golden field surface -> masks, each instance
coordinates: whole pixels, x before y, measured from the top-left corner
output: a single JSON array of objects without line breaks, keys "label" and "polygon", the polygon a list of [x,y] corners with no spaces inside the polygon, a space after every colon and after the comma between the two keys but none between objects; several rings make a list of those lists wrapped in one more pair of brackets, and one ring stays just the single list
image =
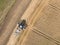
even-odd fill
[{"label": "golden field surface", "polygon": [[[4,24],[3,24],[1,29],[0,30],[3,30],[1,31],[0,32],[0,45],[60,45],[60,0],[16,0],[16,1],[12,7],[10,8],[9,12],[7,11],[9,13],[5,13],[7,14]],[[21,20],[25,19],[27,24],[27,25],[26,29],[22,30],[23,29],[20,29],[21,28],[17,26],[20,24],[18,24]],[[19,29],[20,31],[16,33],[16,31]],[[9,2],[11,3],[10,0]],[[2,6],[3,8],[3,5]],[[1,10],[2,12],[2,9]]]}]

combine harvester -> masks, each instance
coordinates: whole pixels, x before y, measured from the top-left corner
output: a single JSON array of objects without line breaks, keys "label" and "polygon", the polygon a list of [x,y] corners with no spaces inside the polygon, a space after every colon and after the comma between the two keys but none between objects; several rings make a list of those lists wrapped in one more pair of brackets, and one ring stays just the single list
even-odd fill
[{"label": "combine harvester", "polygon": [[27,25],[26,20],[23,19],[19,24],[18,22],[18,26],[16,31],[14,32],[17,34],[19,34],[22,30],[26,29]]},{"label": "combine harvester", "polygon": [[11,36],[9,39],[9,40],[7,44],[8,45],[13,45],[17,44],[18,41],[20,37],[23,33],[27,26],[26,20],[22,19],[24,20],[22,20],[18,23]]}]

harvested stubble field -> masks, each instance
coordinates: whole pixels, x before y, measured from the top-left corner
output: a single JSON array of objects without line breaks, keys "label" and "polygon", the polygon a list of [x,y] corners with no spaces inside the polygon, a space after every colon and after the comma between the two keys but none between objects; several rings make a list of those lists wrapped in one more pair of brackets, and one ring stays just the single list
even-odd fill
[{"label": "harvested stubble field", "polygon": [[3,22],[5,19],[7,15],[6,15],[9,10],[12,6],[14,4],[15,0],[0,0],[0,27],[3,23]]}]

